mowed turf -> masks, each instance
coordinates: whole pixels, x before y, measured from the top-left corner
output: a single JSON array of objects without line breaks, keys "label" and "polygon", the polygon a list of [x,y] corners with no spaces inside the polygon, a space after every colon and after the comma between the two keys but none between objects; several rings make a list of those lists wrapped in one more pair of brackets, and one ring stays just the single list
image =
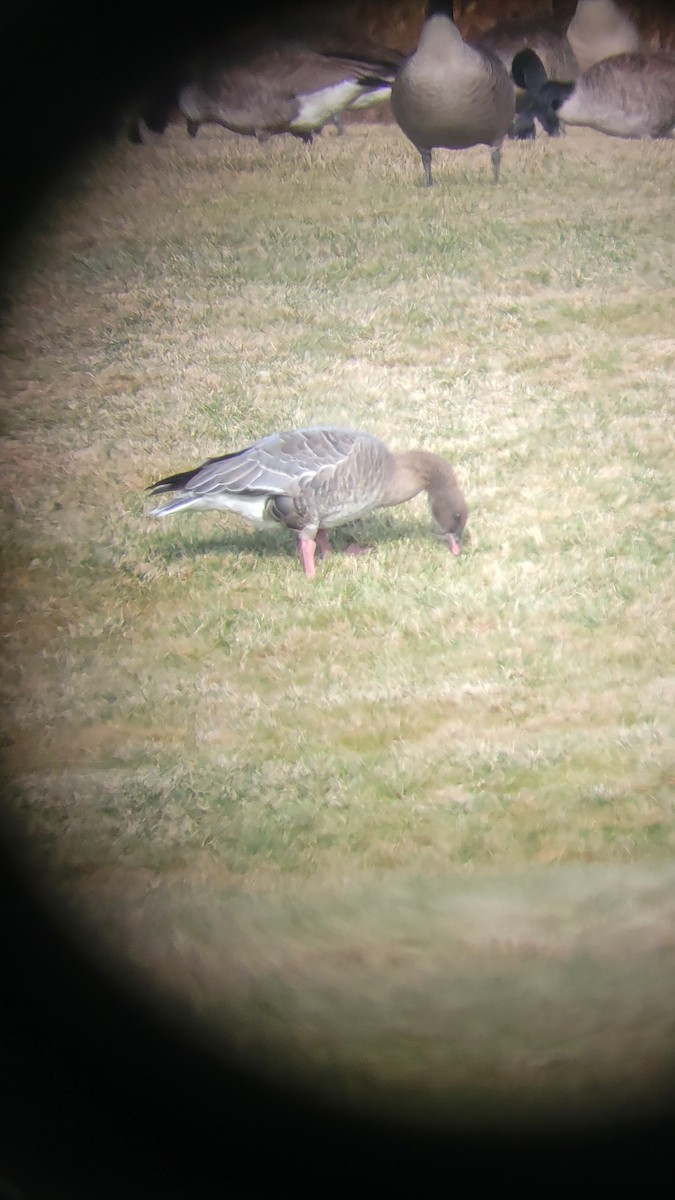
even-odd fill
[{"label": "mowed turf", "polygon": [[[492,922],[514,888],[539,931],[534,965],[554,919],[564,922],[570,961],[577,961],[589,893],[617,909],[604,949],[626,964],[625,919],[633,898],[666,984],[675,976],[666,885],[675,843],[675,630],[673,592],[673,145],[617,141],[586,131],[505,148],[501,183],[492,185],[487,148],[437,155],[436,186],[426,190],[418,157],[396,127],[351,126],[343,138],[328,130],[310,148],[284,137],[262,145],[208,127],[192,142],[179,127],[138,147],[120,141],[62,182],[14,251],[3,350],[2,474],[5,757],[19,829],[42,875],[118,946],[121,932],[140,973],[145,959],[199,1011],[222,1002],[234,943],[208,931],[221,904],[243,928],[257,905],[245,986],[267,996],[296,1054],[307,1023],[289,1016],[310,988],[339,1072],[353,1070],[338,1013],[367,1005],[368,988],[386,980],[382,1010],[362,1028],[363,1070],[368,1081],[390,1078],[393,1061],[416,1062],[432,1006],[437,1072],[412,1073],[444,1111],[468,1080],[488,1087],[504,1004],[527,1040],[531,1026],[514,997],[486,1000],[480,1066],[448,1052],[447,1029],[462,1044],[462,1012],[493,965]],[[340,530],[314,581],[304,578],[292,534],[254,533],[234,517],[189,513],[158,522],[147,517],[147,484],[276,430],[322,422],[365,428],[398,449],[421,446],[451,459],[470,506],[469,536],[458,560],[437,537],[423,497]],[[334,964],[298,973],[291,964],[298,944],[331,940],[335,912],[361,967],[337,987]],[[463,888],[485,936],[479,954],[448,982],[444,972],[458,933],[450,914]],[[205,923],[207,999],[195,996],[179,943]],[[396,960],[408,990],[401,1010],[390,957],[403,936],[409,950]],[[575,1093],[559,1066],[537,1079],[560,1096]],[[595,1012],[597,997],[582,971],[574,1005]],[[529,952],[516,937],[505,957],[515,980]],[[660,1000],[654,1000],[658,1047],[672,1035]],[[339,553],[354,535],[372,548],[357,559]],[[495,1094],[508,1094],[518,1075],[516,1054]],[[275,955],[253,949],[275,927]],[[374,915],[364,951],[360,931],[365,910]],[[578,1083],[585,1055],[571,1055],[569,1068]],[[137,899],[152,879],[153,912]]]}]

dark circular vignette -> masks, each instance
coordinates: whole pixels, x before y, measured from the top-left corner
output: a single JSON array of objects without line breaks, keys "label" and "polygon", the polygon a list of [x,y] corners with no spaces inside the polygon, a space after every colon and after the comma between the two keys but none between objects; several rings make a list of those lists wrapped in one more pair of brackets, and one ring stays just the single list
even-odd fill
[{"label": "dark circular vignette", "polygon": [[[618,1167],[624,1180],[631,1164],[644,1190],[673,1131],[672,1115],[590,1131],[541,1135],[477,1136],[428,1133],[346,1116],[304,1096],[275,1088],[224,1062],[138,999],[91,961],[30,878],[0,822],[0,936],[4,978],[0,994],[0,1200],[143,1200],[148,1197],[206,1200],[212,1196],[342,1195],[351,1192],[412,1189],[425,1195],[450,1192],[467,1180],[473,1192],[507,1179],[516,1186],[529,1175],[544,1190],[568,1172],[576,1184],[596,1173],[605,1188]],[[186,54],[199,49],[212,31],[227,32],[251,19],[250,8],[233,12],[211,0],[194,0],[185,12],[145,0],[104,5],[33,0],[0,16],[3,49],[0,88],[3,103],[4,213],[1,250],[5,251],[43,193],[129,97],[152,78],[166,78]],[[256,17],[279,16],[287,0],[257,0]]]}]

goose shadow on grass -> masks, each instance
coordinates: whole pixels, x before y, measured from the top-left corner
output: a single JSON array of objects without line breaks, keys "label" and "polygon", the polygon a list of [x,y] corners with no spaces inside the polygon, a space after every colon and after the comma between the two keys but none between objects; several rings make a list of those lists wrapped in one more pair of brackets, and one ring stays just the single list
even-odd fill
[{"label": "goose shadow on grass", "polygon": [[[181,537],[179,533],[166,534],[156,545],[156,553],[167,562],[216,554],[221,556],[247,554],[258,558],[277,557],[298,557],[297,540],[292,532],[284,530],[249,530],[222,526],[205,538],[190,532]],[[412,519],[393,521],[371,518],[330,531],[331,550],[336,557],[344,553],[349,545],[356,543],[373,554],[379,546],[409,540],[433,546],[442,541],[429,526]],[[468,530],[462,539],[466,545],[469,541]]]}]

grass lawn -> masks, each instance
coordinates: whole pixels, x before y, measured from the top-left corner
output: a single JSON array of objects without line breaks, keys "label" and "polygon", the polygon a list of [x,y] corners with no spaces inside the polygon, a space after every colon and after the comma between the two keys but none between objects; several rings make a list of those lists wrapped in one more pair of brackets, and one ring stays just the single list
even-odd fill
[{"label": "grass lawn", "polygon": [[[673,582],[674,201],[673,144],[616,141],[588,131],[504,147],[501,184],[492,185],[488,149],[435,154],[435,188],[426,190],[418,157],[396,127],[358,125],[305,146],[288,137],[261,145],[207,126],[193,142],[180,127],[140,145],[108,146],[55,190],[9,263],[11,303],[2,333],[3,740],[17,826],[39,874],[134,981],[266,1070],[280,1071],[348,1103],[442,1121],[605,1115],[616,1096],[643,1105],[672,1083],[675,1043],[670,997],[675,993],[675,608]],[[253,533],[238,518],[198,513],[153,521],[143,489],[156,479],[279,430],[324,422],[369,430],[395,449],[422,447],[450,458],[471,508],[465,551],[455,559],[435,535],[424,497],[339,530],[313,582],[304,578],[292,534]],[[356,535],[372,548],[358,559],[338,553]]]}]

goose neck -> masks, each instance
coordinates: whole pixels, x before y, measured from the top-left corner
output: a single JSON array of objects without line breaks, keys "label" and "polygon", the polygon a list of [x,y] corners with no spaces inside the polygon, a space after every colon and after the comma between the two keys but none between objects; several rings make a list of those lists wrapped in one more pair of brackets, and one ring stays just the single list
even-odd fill
[{"label": "goose neck", "polygon": [[455,483],[454,473],[449,463],[439,456],[422,450],[412,450],[392,455],[393,467],[385,491],[384,506],[394,505],[404,503],[423,491],[427,491],[431,500],[432,493],[447,490],[448,486]]},{"label": "goose neck", "polygon": [[434,16],[445,16],[454,21],[454,7],[453,0],[427,0],[426,11],[426,18],[428,19]]}]

